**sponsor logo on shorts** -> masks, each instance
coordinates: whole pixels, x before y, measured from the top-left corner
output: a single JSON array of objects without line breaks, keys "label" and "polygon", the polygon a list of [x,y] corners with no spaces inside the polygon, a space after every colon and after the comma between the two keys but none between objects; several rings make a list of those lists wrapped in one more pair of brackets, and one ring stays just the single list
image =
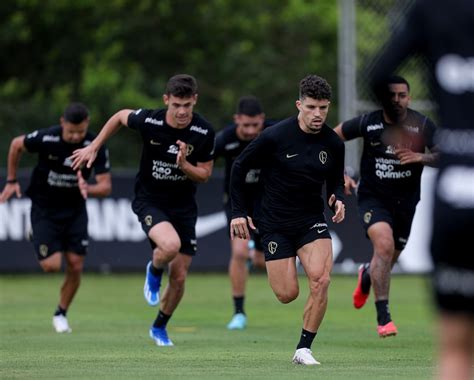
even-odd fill
[{"label": "sponsor logo on shorts", "polygon": [[276,251],[278,247],[278,244],[276,242],[272,241],[271,240],[268,244],[268,249],[269,253],[273,255]]},{"label": "sponsor logo on shorts", "polygon": [[372,212],[366,212],[363,217],[364,222],[367,224],[370,222],[372,216]]},{"label": "sponsor logo on shorts", "polygon": [[48,246],[44,244],[41,244],[39,247],[39,252],[42,257],[46,257],[48,253]]},{"label": "sponsor logo on shorts", "polygon": [[147,226],[151,226],[152,224],[152,217],[151,215],[147,215],[144,219],[144,221]]},{"label": "sponsor logo on shorts", "polygon": [[327,160],[327,152],[325,151],[321,151],[319,154],[319,159],[322,164],[325,164]]},{"label": "sponsor logo on shorts", "polygon": [[197,251],[197,239],[191,239],[190,242],[192,246],[194,251]]}]

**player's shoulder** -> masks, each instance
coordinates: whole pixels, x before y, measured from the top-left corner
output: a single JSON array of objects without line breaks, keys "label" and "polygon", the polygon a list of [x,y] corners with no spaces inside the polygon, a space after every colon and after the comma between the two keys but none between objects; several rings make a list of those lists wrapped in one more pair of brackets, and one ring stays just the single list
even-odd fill
[{"label": "player's shoulder", "polygon": [[39,129],[34,131],[27,134],[26,135],[26,139],[41,139],[41,142],[52,142],[59,143],[61,140],[61,133],[62,129],[60,125],[53,125],[48,127]]},{"label": "player's shoulder", "polygon": [[236,130],[237,126],[235,123],[231,123],[226,125],[218,132],[219,139],[220,138],[226,141],[230,140],[237,139]]},{"label": "player's shoulder", "polygon": [[323,130],[327,139],[328,139],[329,143],[339,147],[344,146],[344,142],[339,136],[329,125],[325,124],[323,126]]},{"label": "player's shoulder", "polygon": [[297,116],[292,116],[287,118],[273,124],[269,127],[264,129],[260,134],[265,136],[277,138],[279,137],[288,135],[292,130],[291,126],[298,126],[298,121]]},{"label": "player's shoulder", "polygon": [[197,113],[193,113],[193,117],[190,126],[190,132],[192,132],[203,135],[204,136],[214,135],[214,130],[212,124],[206,119],[201,115]]},{"label": "player's shoulder", "polygon": [[407,111],[407,116],[406,121],[407,119],[406,127],[409,128],[411,124],[413,131],[414,132],[421,132],[424,128],[425,126],[429,124],[430,126],[435,127],[435,126],[432,120],[427,116],[415,110],[408,108]]}]

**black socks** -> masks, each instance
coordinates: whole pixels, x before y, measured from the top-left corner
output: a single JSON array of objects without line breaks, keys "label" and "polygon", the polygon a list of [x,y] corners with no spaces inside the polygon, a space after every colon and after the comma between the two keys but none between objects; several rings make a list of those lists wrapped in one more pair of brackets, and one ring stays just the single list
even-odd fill
[{"label": "black socks", "polygon": [[376,301],[375,304],[377,312],[377,317],[378,325],[381,326],[385,325],[388,323],[392,321],[389,309],[388,300],[379,300],[381,301]]},{"label": "black socks", "polygon": [[244,309],[244,296],[236,297],[234,295],[233,299],[234,303],[235,313],[236,314],[240,313],[245,314]]},{"label": "black socks", "polygon": [[160,310],[156,319],[153,325],[153,327],[157,328],[160,327],[166,327],[166,326],[168,322],[171,317],[171,315],[168,315],[164,313]]},{"label": "black socks", "polygon": [[317,333],[318,332],[310,332],[304,329],[302,329],[300,340],[297,346],[297,349],[303,348],[307,348],[310,349],[313,341]]}]

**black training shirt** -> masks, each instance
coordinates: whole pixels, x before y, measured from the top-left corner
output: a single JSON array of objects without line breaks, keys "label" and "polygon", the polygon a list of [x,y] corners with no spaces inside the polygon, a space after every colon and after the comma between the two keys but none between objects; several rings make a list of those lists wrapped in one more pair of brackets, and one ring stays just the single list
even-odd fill
[{"label": "black training shirt", "polygon": [[[72,162],[69,158],[75,150],[89,145],[95,136],[88,131],[82,142],[75,144],[66,143],[62,138],[62,127],[59,125],[35,131],[25,136],[24,145],[29,152],[38,153],[38,162],[33,171],[30,184],[26,192],[33,202],[42,207],[73,207],[83,205],[85,201],[79,191],[77,175],[71,166]],[[99,151],[91,169],[80,169],[85,180],[90,177],[92,168],[96,175],[109,172],[110,167],[107,147],[103,146]]]},{"label": "black training shirt", "polygon": [[[368,192],[381,197],[404,198],[408,196],[419,196],[420,184],[420,178],[422,173],[423,165],[419,163],[401,165],[400,161],[395,154],[393,142],[400,140],[400,144],[409,144],[406,147],[414,151],[424,153],[425,147],[432,148],[433,144],[433,137],[436,128],[433,122],[427,117],[413,110],[408,109],[406,118],[401,127],[396,127],[387,123],[384,119],[382,110],[376,111],[356,117],[342,124],[342,131],[346,141],[359,137],[363,137],[363,151],[361,159],[359,192]],[[396,136],[397,132],[402,132],[401,137]]]},{"label": "black training shirt", "polygon": [[139,132],[143,141],[143,147],[139,171],[136,178],[135,192],[137,197],[142,197],[165,201],[169,204],[186,204],[190,202],[194,203],[194,196],[196,189],[196,184],[187,177],[176,164],[177,155],[179,148],[176,143],[179,139],[187,144],[187,161],[194,165],[200,162],[207,162],[213,159],[214,152],[215,134],[210,123],[194,112],[191,122],[187,127],[180,129],[169,126],[166,122],[166,109],[152,110],[140,109],[131,113],[128,118],[128,127]]},{"label": "black training shirt", "polygon": [[248,216],[243,196],[246,174],[249,168],[261,166],[261,179],[264,185],[261,208],[256,218],[259,228],[265,231],[279,231],[286,232],[292,229],[299,229],[324,211],[324,202],[322,196],[323,186],[326,182],[328,196],[334,193],[339,200],[343,200],[344,170],[344,144],[334,131],[325,124],[318,134],[306,133],[299,128],[297,117],[293,116],[265,130],[238,156],[233,166],[230,185],[231,189],[232,211],[232,218]]}]

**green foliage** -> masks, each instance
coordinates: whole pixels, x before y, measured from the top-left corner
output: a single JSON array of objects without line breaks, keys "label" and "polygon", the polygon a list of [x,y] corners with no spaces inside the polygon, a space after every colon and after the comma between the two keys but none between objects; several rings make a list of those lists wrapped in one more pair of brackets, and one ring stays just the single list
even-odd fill
[{"label": "green foliage", "polygon": [[[67,1],[23,0],[5,0],[0,3],[0,48],[2,52],[0,63],[0,129],[4,142],[0,146],[0,167],[4,167],[8,143],[14,136],[56,123],[63,109],[70,101],[79,100],[87,104],[91,111],[93,131],[97,131],[113,113],[122,108],[162,107],[162,92],[167,79],[176,73],[185,72],[197,77],[200,88],[199,111],[219,129],[230,120],[238,98],[246,93],[260,96],[270,118],[281,118],[293,114],[299,79],[308,73],[316,73],[327,78],[336,92],[337,85],[337,2],[330,0],[288,0],[284,1],[224,0],[195,1],[177,0],[110,0],[103,2],[88,0]],[[140,142],[137,137],[123,143],[124,136],[119,135],[109,142],[113,166],[136,166]],[[330,121],[333,125],[337,118],[337,111],[333,108]]]}]

